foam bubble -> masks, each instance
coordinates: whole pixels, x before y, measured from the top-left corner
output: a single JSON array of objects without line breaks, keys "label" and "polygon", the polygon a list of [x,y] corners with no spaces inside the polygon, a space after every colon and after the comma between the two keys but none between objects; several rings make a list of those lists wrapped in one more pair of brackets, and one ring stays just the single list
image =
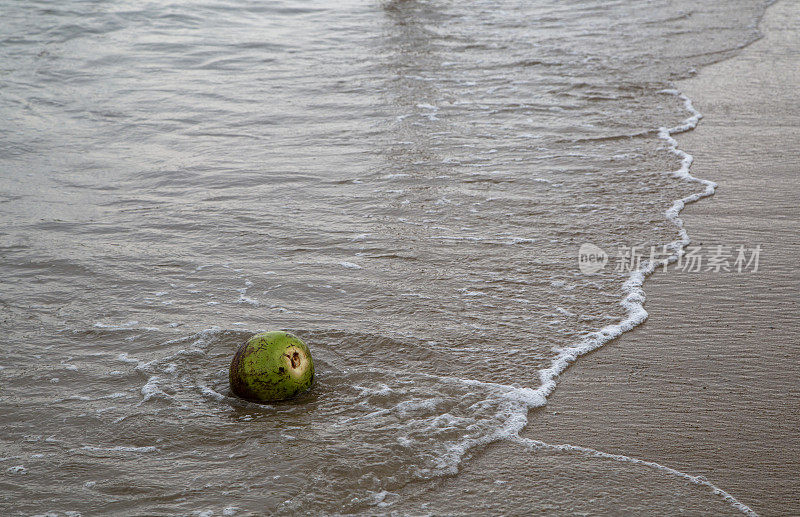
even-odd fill
[{"label": "foam bubble", "polygon": [[123,329],[132,327],[138,324],[139,322],[135,320],[133,320],[120,324],[111,324],[100,322],[96,322],[92,325],[96,328],[109,329]]},{"label": "foam bubble", "polygon": [[241,294],[237,302],[237,303],[242,304],[247,304],[255,306],[259,306],[260,304],[259,300],[245,296],[244,294]]},{"label": "foam bubble", "polygon": [[141,391],[143,398],[140,404],[155,398],[160,399],[170,399],[171,397],[159,388],[160,377],[156,376],[151,376],[146,383],[141,389]]},{"label": "foam bubble", "polygon": [[139,453],[144,453],[159,452],[156,446],[123,446],[103,447],[87,446],[89,445],[81,447],[84,450],[95,452],[116,452]]},{"label": "foam bubble", "polygon": [[203,396],[218,401],[226,400],[226,396],[218,392],[207,386],[200,386],[200,390]]}]

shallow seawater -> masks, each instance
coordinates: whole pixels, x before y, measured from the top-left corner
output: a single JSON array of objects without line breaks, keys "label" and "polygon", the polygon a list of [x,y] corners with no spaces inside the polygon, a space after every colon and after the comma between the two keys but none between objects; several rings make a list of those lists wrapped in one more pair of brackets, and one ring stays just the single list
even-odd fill
[{"label": "shallow seawater", "polygon": [[[742,0],[719,6],[683,2],[516,1],[276,2],[12,2],[0,0],[0,298],[3,344],[0,348],[0,508],[6,513],[246,514],[251,513],[426,513],[428,488],[456,480],[463,467],[521,429],[538,402],[539,373],[564,348],[627,316],[620,302],[629,272],[611,268],[586,276],[577,267],[577,248],[588,241],[612,253],[621,246],[651,247],[676,241],[678,229],[663,214],[672,202],[700,189],[667,174],[681,165],[658,135],[658,127],[673,127],[689,116],[680,98],[662,91],[700,65],[730,56],[753,39],[764,1]],[[296,401],[263,407],[230,396],[226,371],[234,350],[255,330],[290,329],[310,344],[318,375],[316,387]],[[601,478],[622,476],[623,467],[603,464]],[[629,486],[667,483],[630,474]],[[464,476],[465,494],[477,483]],[[527,448],[524,457],[549,454]]]}]

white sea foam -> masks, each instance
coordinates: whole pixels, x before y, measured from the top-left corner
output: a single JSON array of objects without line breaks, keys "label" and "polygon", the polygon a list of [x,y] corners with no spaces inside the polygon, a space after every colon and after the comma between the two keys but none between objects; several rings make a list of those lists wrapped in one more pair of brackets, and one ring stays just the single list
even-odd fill
[{"label": "white sea foam", "polygon": [[237,303],[242,304],[247,304],[255,306],[259,306],[260,304],[259,300],[258,300],[254,298],[248,297],[243,294],[240,294],[240,296],[238,300],[237,299]]},{"label": "white sea foam", "polygon": [[432,398],[434,399],[414,399],[402,401],[395,406],[395,410],[400,418],[405,418],[421,410],[435,410],[440,399]]},{"label": "white sea foam", "polygon": [[118,360],[123,362],[130,363],[139,363],[138,359],[131,358],[128,353],[120,353],[117,357]]},{"label": "white sea foam", "polygon": [[146,383],[141,389],[141,391],[143,398],[139,405],[147,401],[155,398],[160,399],[168,399],[172,398],[159,387],[159,381],[161,380],[159,376],[151,376]]},{"label": "white sea foam", "polygon": [[138,324],[139,322],[135,320],[133,320],[120,324],[110,324],[101,322],[97,322],[92,325],[96,328],[109,329],[120,329],[129,328]]},{"label": "white sea foam", "polygon": [[361,395],[364,396],[378,395],[383,396],[391,394],[394,390],[385,384],[382,383],[376,388],[358,385],[354,385],[353,388],[359,390]]},{"label": "white sea foam", "polygon": [[395,502],[399,499],[399,495],[395,493],[384,490],[377,492],[369,492],[368,500],[364,501],[371,505],[376,506],[383,508],[391,506]]},{"label": "white sea foam", "polygon": [[102,395],[93,397],[82,395],[73,395],[57,400],[58,402],[73,401],[97,401],[105,399],[110,399],[123,398],[129,396],[125,393],[120,392],[116,392],[108,395]]},{"label": "white sea foam", "polygon": [[679,96],[690,115],[683,123],[671,128],[661,127],[657,135],[668,144],[669,151],[681,159],[681,167],[669,174],[684,180],[699,183],[705,187],[702,191],[675,201],[664,215],[678,228],[679,239],[669,244],[668,248],[673,252],[668,258],[654,262],[644,261],[638,270],[632,272],[628,279],[623,285],[624,296],[620,303],[626,311],[626,317],[620,322],[608,325],[597,331],[589,334],[581,341],[575,345],[561,349],[548,368],[538,371],[541,385],[537,390],[546,398],[555,389],[557,377],[567,369],[577,358],[602,346],[609,341],[639,325],[647,318],[648,314],[644,308],[645,294],[642,288],[644,281],[657,267],[675,262],[684,252],[685,246],[689,244],[690,239],[678,215],[685,205],[713,194],[717,185],[713,182],[697,178],[690,174],[689,170],[693,160],[692,156],[677,148],[677,142],[671,135],[694,129],[702,116],[693,106],[690,99],[676,90],[663,90],[662,93]]},{"label": "white sea foam", "polygon": [[83,450],[98,452],[118,452],[141,453],[145,453],[158,452],[158,449],[154,446],[126,446],[102,447],[88,446],[82,446]]},{"label": "white sea foam", "polygon": [[642,466],[658,470],[667,474],[685,479],[694,484],[707,487],[716,495],[720,496],[738,510],[747,515],[756,516],[756,512],[746,505],[738,500],[729,493],[710,482],[703,476],[694,476],[654,462],[623,455],[607,453],[594,449],[567,444],[548,444],[541,441],[518,437],[513,440],[532,449],[545,449],[571,453],[576,453],[599,458]]},{"label": "white sea foam", "polygon": [[225,395],[218,392],[207,386],[199,386],[202,394],[204,396],[217,401],[221,401],[225,399]]}]

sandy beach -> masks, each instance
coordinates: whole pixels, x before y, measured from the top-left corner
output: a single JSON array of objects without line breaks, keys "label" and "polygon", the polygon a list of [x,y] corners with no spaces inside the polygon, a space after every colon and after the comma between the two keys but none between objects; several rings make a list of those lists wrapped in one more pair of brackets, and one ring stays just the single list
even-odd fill
[{"label": "sandy beach", "polygon": [[677,137],[681,148],[694,156],[692,175],[719,183],[716,195],[688,206],[681,215],[694,245],[762,246],[760,267],[757,273],[670,272],[654,274],[646,283],[648,322],[579,362],[565,374],[545,410],[534,416],[525,434],[550,443],[569,443],[656,462],[689,474],[701,474],[761,515],[800,515],[800,410],[797,403],[800,390],[798,289],[800,282],[797,261],[800,251],[797,229],[800,194],[797,177],[800,160],[800,54],[800,4],[784,1],[769,7],[760,27],[765,36],[732,59],[703,68],[697,76],[678,85],[704,116],[696,130]]}]

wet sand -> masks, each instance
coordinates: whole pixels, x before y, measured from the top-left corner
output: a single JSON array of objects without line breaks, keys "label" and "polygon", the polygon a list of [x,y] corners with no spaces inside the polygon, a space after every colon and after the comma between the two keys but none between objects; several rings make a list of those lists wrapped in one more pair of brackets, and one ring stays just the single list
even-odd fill
[{"label": "wet sand", "polygon": [[707,247],[729,245],[763,246],[758,273],[692,273],[672,270],[652,276],[646,283],[648,322],[580,361],[563,376],[547,407],[533,417],[524,435],[551,443],[569,443],[656,462],[690,474],[701,474],[761,515],[800,515],[800,362],[799,270],[800,134],[800,3],[785,1],[769,7],[760,27],[765,36],[732,59],[703,68],[695,77],[678,85],[705,117],[695,131],[677,136],[681,148],[695,156],[692,175],[719,183],[716,195],[687,207],[682,214],[693,243]]}]

